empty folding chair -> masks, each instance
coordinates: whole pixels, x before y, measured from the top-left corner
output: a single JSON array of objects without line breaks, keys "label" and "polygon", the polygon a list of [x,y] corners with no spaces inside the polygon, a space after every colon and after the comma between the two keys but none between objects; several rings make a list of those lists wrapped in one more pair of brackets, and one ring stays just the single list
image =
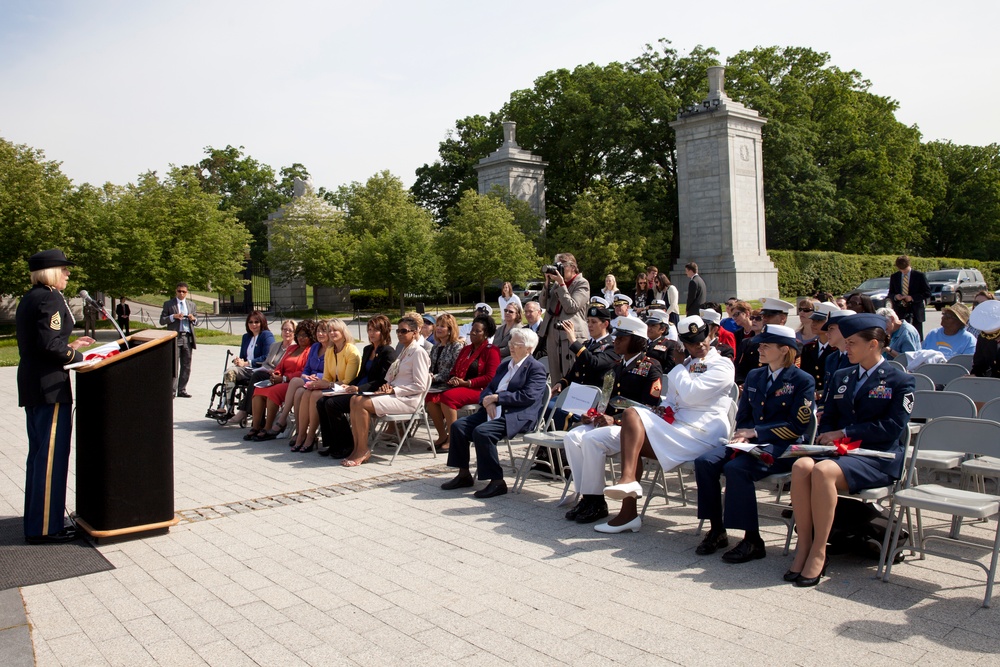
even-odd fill
[{"label": "empty folding chair", "polygon": [[936,386],[933,380],[929,377],[921,373],[913,373],[912,375],[915,385],[915,390],[928,391],[936,391]]},{"label": "empty folding chair", "polygon": [[968,374],[969,371],[963,366],[949,363],[943,364],[924,364],[915,369],[915,372],[928,376],[935,384],[937,389],[943,389],[948,383],[957,378]]},{"label": "empty folding chair", "polygon": [[970,354],[963,354],[959,355],[955,355],[949,359],[949,363],[963,366],[967,371],[971,372],[972,364],[974,355]]},{"label": "empty folding chair", "polygon": [[977,408],[992,400],[1000,397],[1000,378],[967,376],[962,376],[951,381],[946,385],[945,390],[960,393],[970,397],[976,404]]},{"label": "empty folding chair", "polygon": [[[562,430],[554,430],[554,416],[558,410],[562,409],[570,391],[568,387],[559,394],[548,419],[542,424],[540,419],[540,426],[536,431],[524,435],[523,440],[528,446],[520,466],[516,471],[516,475],[512,491],[519,492],[531,471],[532,462],[540,448],[548,449],[552,468],[552,476],[565,481],[563,455],[563,439],[568,431]],[[589,394],[591,398],[590,408],[597,407],[601,399],[601,388],[587,385],[571,385],[579,395]],[[511,455],[513,461],[513,454],[511,449]]]},{"label": "empty folding chair", "polygon": [[[944,416],[972,418],[977,416],[976,407],[972,399],[963,394],[949,391],[924,391],[915,391],[913,408],[910,416],[911,424],[919,425],[921,429],[914,438],[914,442],[918,441],[926,422]],[[954,451],[940,451],[922,443],[916,462],[917,470],[938,471],[957,469],[964,456]]]},{"label": "empty folding chair", "polygon": [[[959,490],[934,484],[921,484],[898,490],[894,497],[898,513],[895,518],[890,549],[886,555],[884,581],[888,581],[891,573],[893,557],[904,549],[898,546],[903,511],[910,509],[917,510],[918,535],[915,544],[910,546],[922,556],[926,554],[954,559],[981,567],[988,574],[983,606],[989,608],[1000,552],[1000,521],[998,521],[991,549],[992,553],[988,568],[977,560],[949,551],[939,551],[928,548],[928,542],[937,541],[983,549],[983,544],[937,535],[924,535],[920,514],[924,510],[955,516],[977,519],[987,519],[1000,514],[1000,497],[967,490]],[[920,436],[928,445],[937,449],[995,457],[1000,456],[1000,423],[986,420],[951,417],[940,417],[927,424]]]}]

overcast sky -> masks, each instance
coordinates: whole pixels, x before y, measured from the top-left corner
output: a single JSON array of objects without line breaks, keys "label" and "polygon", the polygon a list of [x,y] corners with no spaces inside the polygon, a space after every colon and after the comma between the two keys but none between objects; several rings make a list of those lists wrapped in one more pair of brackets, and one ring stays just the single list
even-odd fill
[{"label": "overcast sky", "polygon": [[142,172],[200,161],[205,146],[243,145],[248,154],[276,169],[299,161],[309,169],[316,185],[332,188],[388,169],[410,185],[416,168],[436,158],[438,144],[458,118],[497,110],[515,89],[527,88],[544,72],[591,62],[625,61],[642,53],[644,45],[667,37],[681,54],[700,44],[717,48],[723,57],[760,45],[803,46],[828,52],[837,67],[858,70],[873,83],[873,92],[899,100],[898,120],[919,126],[926,140],[947,139],[967,145],[999,142],[1000,79],[995,34],[1000,24],[1000,2],[983,0],[951,2],[846,0],[834,3],[716,0],[712,2],[559,0],[518,3],[400,0],[285,2],[186,0],[147,2],[0,0],[0,137],[44,150],[77,183],[129,182]]}]

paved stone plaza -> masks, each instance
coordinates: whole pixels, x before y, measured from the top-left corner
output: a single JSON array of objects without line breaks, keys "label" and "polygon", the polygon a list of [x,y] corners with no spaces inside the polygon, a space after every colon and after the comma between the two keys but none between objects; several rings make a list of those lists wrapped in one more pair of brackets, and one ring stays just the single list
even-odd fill
[{"label": "paved stone plaza", "polygon": [[[738,567],[693,554],[699,539],[693,508],[656,498],[641,533],[607,537],[562,519],[563,510],[554,507],[562,486],[532,479],[523,493],[480,502],[469,494],[439,490],[448,473],[422,444],[389,465],[385,448],[361,468],[344,469],[319,456],[289,454],[287,440],[247,444],[239,428],[222,428],[204,418],[210,387],[218,381],[225,353],[224,347],[203,345],[195,351],[190,400],[175,400],[175,509],[185,518],[168,535],[98,547],[115,570],[21,589],[32,646],[22,625],[0,632],[0,655],[6,665],[33,663],[41,666],[72,665],[262,665],[571,664],[576,666],[614,663],[706,665],[745,664],[1000,665],[999,611],[981,608],[985,576],[973,567],[936,558],[898,566],[889,585],[873,579],[875,567],[854,557],[833,558],[829,577],[814,589],[796,589],[780,579],[791,560],[781,555],[783,525],[765,521],[768,558]],[[0,517],[21,515],[26,444],[23,411],[17,408],[14,368],[0,369]],[[992,524],[962,530],[971,538],[991,540]],[[0,621],[9,622],[10,595],[0,600]],[[69,504],[75,503],[71,470]]]}]

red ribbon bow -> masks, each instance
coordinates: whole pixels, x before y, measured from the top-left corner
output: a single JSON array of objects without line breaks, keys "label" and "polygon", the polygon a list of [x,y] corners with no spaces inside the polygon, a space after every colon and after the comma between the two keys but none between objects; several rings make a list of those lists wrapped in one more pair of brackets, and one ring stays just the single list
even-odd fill
[{"label": "red ribbon bow", "polygon": [[861,440],[851,440],[846,436],[837,440],[832,443],[836,450],[837,455],[846,455],[850,450],[854,450],[859,448],[861,444]]},{"label": "red ribbon bow", "polygon": [[666,406],[663,411],[662,418],[669,424],[673,424],[675,420],[674,414],[674,410],[670,406]]},{"label": "red ribbon bow", "polygon": [[597,420],[598,418],[603,417],[603,413],[592,407],[585,413],[585,416],[593,420]]}]

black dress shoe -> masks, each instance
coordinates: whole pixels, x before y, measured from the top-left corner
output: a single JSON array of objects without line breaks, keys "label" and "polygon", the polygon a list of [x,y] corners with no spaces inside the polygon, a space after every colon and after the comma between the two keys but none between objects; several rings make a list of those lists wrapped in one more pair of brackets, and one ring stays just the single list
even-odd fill
[{"label": "black dress shoe", "polygon": [[766,550],[763,542],[752,541],[743,539],[732,549],[723,554],[722,559],[726,562],[735,564],[748,562],[757,559],[762,559],[766,557]]},{"label": "black dress shoe", "polygon": [[571,509],[565,514],[565,518],[574,522],[581,512],[585,511],[590,503],[588,498],[583,498]]},{"label": "black dress shoe", "polygon": [[696,554],[701,555],[709,555],[715,553],[718,549],[728,547],[728,537],[725,530],[715,531],[710,530],[700,544],[696,548]]},{"label": "black dress shoe", "polygon": [[321,446],[317,451],[317,453],[321,456],[329,456],[330,454],[331,448],[326,446]]},{"label": "black dress shoe", "polygon": [[582,524],[593,523],[593,522],[607,517],[609,514],[607,503],[599,500],[583,510],[576,516],[575,521]]},{"label": "black dress shoe", "polygon": [[74,528],[68,527],[55,534],[35,536],[26,536],[27,543],[33,545],[49,544],[66,543],[77,539],[81,534]]},{"label": "black dress shoe", "polygon": [[796,572],[789,569],[783,575],[783,579],[787,582],[793,582],[801,576],[801,572]]},{"label": "black dress shoe", "polygon": [[468,473],[459,473],[456,477],[449,481],[442,484],[440,489],[447,490],[453,490],[462,488],[466,488],[474,486],[475,482],[474,478]]},{"label": "black dress shoe", "polygon": [[187,392],[182,390],[177,392],[177,397],[187,398],[191,398],[192,396]]},{"label": "black dress shoe", "polygon": [[503,479],[491,480],[487,486],[480,490],[475,492],[474,496],[478,498],[490,498],[506,494],[508,491],[507,485]]}]

